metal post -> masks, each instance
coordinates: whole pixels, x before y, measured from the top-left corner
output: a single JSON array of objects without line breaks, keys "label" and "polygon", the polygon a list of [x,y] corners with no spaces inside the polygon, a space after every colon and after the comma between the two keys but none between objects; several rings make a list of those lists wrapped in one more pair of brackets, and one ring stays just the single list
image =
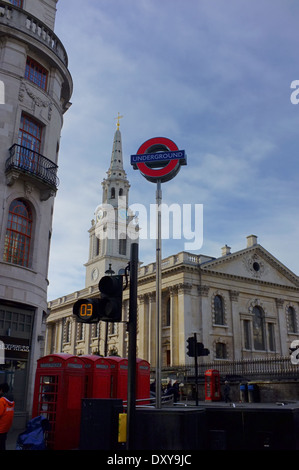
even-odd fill
[{"label": "metal post", "polygon": [[198,334],[194,333],[194,347],[195,349],[194,354],[195,372],[195,382],[196,400],[196,406],[198,406],[198,364],[197,359],[198,355],[197,346],[197,335]]},{"label": "metal post", "polygon": [[138,244],[134,242],[131,246],[130,273],[130,289],[129,310],[128,333],[129,338],[128,351],[128,383],[127,406],[127,449],[131,450],[134,449],[134,429],[135,421],[136,399],[136,352],[137,348],[136,344],[137,338],[137,291],[138,269]]},{"label": "metal post", "polygon": [[161,180],[157,180],[156,203],[157,228],[156,251],[156,408],[161,408],[161,255],[161,209],[162,197]]}]

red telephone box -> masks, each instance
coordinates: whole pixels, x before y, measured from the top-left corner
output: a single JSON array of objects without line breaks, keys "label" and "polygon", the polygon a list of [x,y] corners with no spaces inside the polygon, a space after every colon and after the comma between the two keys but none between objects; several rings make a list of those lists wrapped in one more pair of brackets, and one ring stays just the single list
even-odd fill
[{"label": "red telephone box", "polygon": [[[150,397],[150,364],[146,361],[142,359],[137,358],[136,363],[136,381],[137,385],[136,390],[136,398],[137,400],[141,400],[146,399]],[[139,404],[149,404],[149,402],[145,402],[143,401]]]},{"label": "red telephone box", "polygon": [[110,356],[106,358],[111,364],[111,398],[116,398],[121,399],[125,401],[127,400],[127,393],[128,371],[128,359],[126,359],[114,356]]},{"label": "red telephone box", "polygon": [[208,401],[218,401],[221,399],[220,380],[220,375],[218,370],[210,369],[205,372],[205,400]]},{"label": "red telephone box", "polygon": [[99,356],[93,355],[86,355],[80,356],[85,362],[86,389],[85,398],[111,398],[111,362],[105,358]]},{"label": "red telephone box", "polygon": [[85,390],[85,363],[82,358],[66,354],[53,354],[44,357],[38,360],[35,381],[33,408],[32,417],[43,416],[49,420],[50,428],[46,435],[47,447],[53,450],[68,450],[78,448],[80,436],[81,404],[81,400],[84,396]]}]

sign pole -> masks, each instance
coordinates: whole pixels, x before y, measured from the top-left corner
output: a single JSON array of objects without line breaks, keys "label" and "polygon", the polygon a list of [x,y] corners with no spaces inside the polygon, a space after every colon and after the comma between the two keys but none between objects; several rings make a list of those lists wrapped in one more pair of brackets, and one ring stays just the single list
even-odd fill
[{"label": "sign pole", "polygon": [[159,409],[161,408],[161,299],[162,295],[161,282],[161,261],[162,257],[161,250],[161,211],[162,197],[161,180],[157,180],[156,201],[157,230],[156,245],[156,408]]},{"label": "sign pole", "polygon": [[181,165],[187,165],[185,151],[179,149],[173,141],[164,137],[156,137],[148,140],[141,145],[138,150],[136,155],[131,155],[131,164],[134,169],[139,169],[140,173],[149,181],[157,184],[156,195],[156,220],[157,224],[156,231],[157,231],[156,238],[156,408],[161,408],[161,354],[162,350],[161,343],[161,314],[162,294],[161,277],[162,279],[161,268],[161,260],[162,256],[161,249],[161,222],[162,196],[161,183],[169,181],[176,176],[180,169]]},{"label": "sign pole", "polygon": [[130,288],[129,311],[128,333],[129,339],[128,362],[128,374],[127,397],[127,449],[130,450],[134,449],[134,430],[135,422],[136,400],[136,371],[137,329],[137,294],[138,272],[138,244],[134,242],[131,246],[130,273]]},{"label": "sign pole", "polygon": [[198,364],[197,357],[198,359],[197,342],[197,335],[198,334],[194,333],[194,345],[195,349],[194,354],[195,374],[195,380],[196,398],[196,406],[198,406]]}]

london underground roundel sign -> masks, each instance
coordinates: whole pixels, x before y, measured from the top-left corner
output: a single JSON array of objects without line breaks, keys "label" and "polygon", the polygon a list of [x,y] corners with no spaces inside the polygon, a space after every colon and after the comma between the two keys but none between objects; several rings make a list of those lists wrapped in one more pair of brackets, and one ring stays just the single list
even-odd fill
[{"label": "london underground roundel sign", "polygon": [[186,165],[186,158],[184,150],[179,150],[176,144],[170,139],[163,137],[156,137],[148,140],[141,145],[138,150],[136,155],[131,155],[131,164],[135,170],[137,168],[146,179],[152,182],[157,182],[159,179],[162,183],[168,181],[175,177],[179,170],[181,165]]}]

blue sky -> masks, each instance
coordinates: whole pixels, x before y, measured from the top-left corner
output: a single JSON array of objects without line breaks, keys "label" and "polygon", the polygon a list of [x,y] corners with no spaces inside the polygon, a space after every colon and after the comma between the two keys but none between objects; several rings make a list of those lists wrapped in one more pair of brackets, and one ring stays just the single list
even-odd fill
[{"label": "blue sky", "polygon": [[[299,5],[296,0],[152,0],[58,0],[55,31],[67,50],[74,87],[72,106],[65,115],[60,147],[59,166],[60,187],[55,202],[49,273],[49,300],[83,288],[89,243],[88,231],[96,206],[101,203],[102,193],[101,185],[109,165],[118,111],[123,117],[120,122],[123,147],[124,166],[131,185],[129,204],[142,203],[148,206],[155,202],[155,185],[148,182],[130,166],[130,155],[136,153],[140,145],[151,137],[162,136],[172,140],[187,153],[188,163],[172,181],[163,184],[163,203],[204,204],[203,247],[195,252],[217,257],[221,255],[221,247],[227,244],[235,251],[246,248],[246,235],[258,235],[258,242],[290,269],[299,275],[299,194],[298,183],[299,105],[291,103],[291,83],[299,78],[299,35],[298,31]],[[139,250],[140,260],[147,263],[155,260],[155,241],[141,241]],[[184,240],[165,241],[162,246],[162,257],[183,251]]]}]

